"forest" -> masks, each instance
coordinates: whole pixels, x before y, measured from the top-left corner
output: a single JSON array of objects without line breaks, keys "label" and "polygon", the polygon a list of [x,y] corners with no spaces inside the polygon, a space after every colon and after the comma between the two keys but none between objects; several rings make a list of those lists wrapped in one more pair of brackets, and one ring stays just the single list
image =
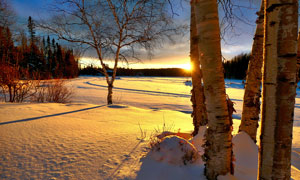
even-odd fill
[{"label": "forest", "polygon": [[[0,26],[0,67],[3,74],[5,69],[10,68],[23,73],[23,78],[43,79],[64,78],[73,78],[78,76],[78,58],[77,60],[73,53],[73,50],[67,47],[64,47],[57,43],[53,37],[52,40],[49,36],[45,37],[40,37],[36,35],[35,24],[33,19],[30,16],[28,19],[28,33],[20,33],[17,37],[13,37],[11,30],[8,26],[4,27]],[[18,41],[14,41],[15,38]],[[25,77],[25,71],[27,77]]]}]

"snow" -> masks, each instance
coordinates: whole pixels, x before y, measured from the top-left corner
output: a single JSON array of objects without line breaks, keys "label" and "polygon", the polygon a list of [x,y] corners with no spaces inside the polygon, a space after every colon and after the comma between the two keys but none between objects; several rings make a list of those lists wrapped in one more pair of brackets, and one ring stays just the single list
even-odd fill
[{"label": "snow", "polygon": [[[113,97],[116,104],[109,106],[105,105],[107,89],[105,80],[100,77],[80,77],[68,81],[68,86],[72,88],[75,93],[71,103],[66,104],[48,103],[0,103],[0,179],[173,179],[205,179],[203,174],[204,164],[200,158],[185,165],[178,162],[185,151],[180,151],[176,148],[170,148],[179,145],[178,140],[184,144],[189,151],[197,150],[199,155],[203,154],[202,144],[205,127],[200,127],[199,134],[188,142],[181,138],[173,135],[171,139],[167,136],[163,138],[170,140],[163,148],[168,156],[163,155],[161,151],[150,151],[149,146],[150,138],[155,134],[167,131],[176,133],[180,135],[191,132],[193,128],[191,114],[190,92],[191,86],[187,82],[190,78],[146,77],[122,77],[115,81]],[[248,135],[242,132],[237,134],[242,109],[243,85],[241,80],[226,80],[227,93],[234,103],[237,111],[234,115],[234,127],[233,149],[235,157],[235,176],[227,175],[218,179],[256,179],[258,146],[252,142]],[[292,179],[300,179],[300,100],[298,95],[296,99],[292,157]],[[174,163],[170,163],[171,158]]]},{"label": "snow", "polygon": [[257,174],[258,156],[257,157],[258,151],[258,147],[249,136],[245,132],[241,132],[235,136],[232,141],[233,145],[233,151],[235,158],[234,167],[235,165],[235,172],[234,174],[237,179],[241,179],[248,180],[256,179]]}]

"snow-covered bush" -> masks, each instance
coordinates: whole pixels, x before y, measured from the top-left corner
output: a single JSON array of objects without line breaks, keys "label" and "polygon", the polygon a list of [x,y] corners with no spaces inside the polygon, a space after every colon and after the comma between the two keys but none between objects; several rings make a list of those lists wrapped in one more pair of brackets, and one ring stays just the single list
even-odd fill
[{"label": "snow-covered bush", "polygon": [[153,139],[150,144],[151,150],[149,155],[154,159],[157,161],[165,162],[170,164],[177,165],[186,165],[194,162],[200,157],[196,148],[189,142],[185,139],[175,135],[171,135],[165,137],[161,139],[157,138],[154,142]]}]

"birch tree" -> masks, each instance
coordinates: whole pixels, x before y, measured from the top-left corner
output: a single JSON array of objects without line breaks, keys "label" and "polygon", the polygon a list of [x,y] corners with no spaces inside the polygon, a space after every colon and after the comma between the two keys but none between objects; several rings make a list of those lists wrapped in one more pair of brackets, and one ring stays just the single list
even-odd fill
[{"label": "birch tree", "polygon": [[252,52],[250,58],[249,64],[248,65],[247,76],[245,84],[245,90],[243,102],[243,108],[242,115],[241,124],[238,131],[243,131],[247,133],[251,137],[254,142],[256,142],[256,138],[260,109],[261,84],[262,75],[263,53],[263,37],[264,29],[263,25],[264,19],[264,3],[262,2],[260,11],[258,13],[257,25],[253,43],[252,48]]},{"label": "birch tree", "polygon": [[192,114],[194,127],[193,136],[197,135],[199,130],[199,127],[207,124],[207,118],[205,105],[205,101],[204,92],[202,84],[202,73],[200,68],[200,64],[198,46],[198,40],[196,23],[194,3],[191,3],[191,9],[190,30],[190,57],[192,69],[191,75],[192,77],[192,86],[193,86],[191,91],[192,93],[191,100],[193,109],[193,113]]},{"label": "birch tree", "polygon": [[298,17],[298,0],[265,0],[265,8],[264,10],[265,16],[264,53],[263,57],[264,61],[263,84],[262,118],[261,133],[261,139],[259,155],[259,179],[290,179],[290,177],[292,135],[294,108],[296,91],[296,87],[297,53],[297,39]]},{"label": "birch tree", "polygon": [[[52,18],[51,23],[43,22],[39,26],[43,28],[55,33],[61,39],[74,43],[78,43],[94,49],[100,62],[108,87],[107,104],[112,104],[112,91],[119,62],[123,61],[127,62],[129,58],[137,59],[139,50],[142,48],[150,51],[157,43],[160,43],[164,40],[170,38],[174,34],[176,34],[183,29],[179,27],[175,27],[171,17],[166,8],[169,3],[167,0],[152,0],[154,1],[142,0],[131,1],[123,0],[97,0],[93,1],[77,0],[58,0],[53,9],[57,13],[56,17]],[[113,72],[111,77],[109,76],[105,65],[108,61],[113,61]]]},{"label": "birch tree", "polygon": [[223,175],[233,172],[232,161],[232,142],[231,144],[232,137],[231,133],[232,129],[232,122],[230,121],[226,99],[224,76],[221,56],[220,37],[220,33],[217,0],[193,0],[191,3],[195,5],[195,11],[198,42],[199,57],[203,75],[204,89],[204,93],[206,100],[206,106],[208,118],[208,128],[205,137],[206,138],[204,160],[206,161],[205,170],[205,174],[208,179],[216,179],[218,175]]}]

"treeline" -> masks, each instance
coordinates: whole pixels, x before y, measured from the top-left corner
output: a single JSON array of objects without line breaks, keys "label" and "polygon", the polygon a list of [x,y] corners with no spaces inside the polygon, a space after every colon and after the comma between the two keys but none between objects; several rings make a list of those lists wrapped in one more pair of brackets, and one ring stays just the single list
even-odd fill
[{"label": "treeline", "polygon": [[[241,54],[234,57],[234,58],[223,63],[224,67],[224,70],[225,78],[232,79],[241,79],[245,80],[247,75],[248,64],[250,59],[251,54]],[[300,76],[300,70],[299,72],[299,78]]]},{"label": "treeline", "polygon": [[72,78],[78,76],[79,69],[78,68],[78,63],[74,56],[72,49],[64,48],[53,39],[51,40],[49,36],[45,39],[44,37],[42,38],[36,36],[35,27],[34,21],[29,16],[28,23],[28,37],[24,34],[20,34],[17,45],[16,46],[13,40],[11,30],[7,27],[0,27],[0,61],[1,65],[8,65],[19,69],[26,70],[29,74],[30,78],[38,78],[42,79],[57,78]]},{"label": "treeline", "polygon": [[[117,72],[117,76],[153,76],[172,77],[186,77],[190,76],[190,72],[180,68],[170,68],[150,69],[136,69],[122,68],[118,68]],[[103,75],[102,70],[102,68],[96,68],[92,66],[88,66],[80,70],[79,73],[81,75]],[[113,72],[109,68],[108,72],[109,74]]]},{"label": "treeline", "polygon": [[223,63],[224,69],[225,78],[232,79],[246,79],[246,76],[248,65],[250,58],[250,54],[241,54],[234,57],[230,60],[227,61]]}]

